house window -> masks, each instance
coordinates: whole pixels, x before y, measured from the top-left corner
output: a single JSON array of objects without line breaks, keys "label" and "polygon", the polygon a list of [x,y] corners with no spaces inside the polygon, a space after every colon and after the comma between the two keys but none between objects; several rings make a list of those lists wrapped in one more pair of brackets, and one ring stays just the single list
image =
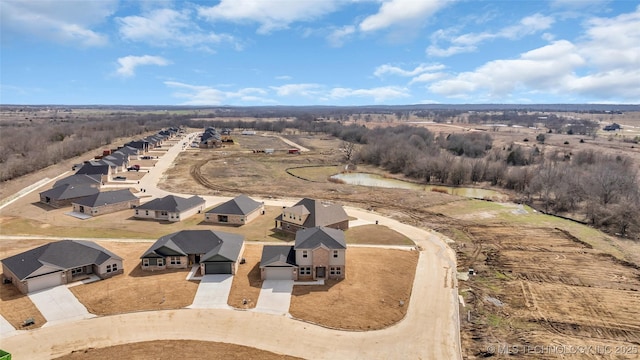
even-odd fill
[{"label": "house window", "polygon": [[107,265],[106,268],[106,272],[109,273],[112,271],[112,267],[111,265]]},{"label": "house window", "polygon": [[308,253],[307,250],[303,250],[302,252],[302,256],[303,258],[307,258],[308,257]]},{"label": "house window", "polygon": [[139,215],[139,211],[137,210],[135,210],[135,214],[138,215]]},{"label": "house window", "polygon": [[330,270],[330,275],[341,275],[341,268],[339,267],[331,267]]},{"label": "house window", "polygon": [[168,214],[168,212],[166,211],[161,211],[161,216],[167,216]]},{"label": "house window", "polygon": [[76,268],[75,268],[71,270],[71,272],[72,276],[82,273],[82,268],[80,267]]},{"label": "house window", "polygon": [[300,275],[311,275],[311,267],[300,267]]},{"label": "house window", "polygon": [[147,210],[145,210],[145,215],[149,216],[147,215],[149,215],[149,211]]},{"label": "house window", "polygon": [[157,266],[164,266],[164,259],[161,258],[157,260]]},{"label": "house window", "polygon": [[333,250],[333,256],[334,258],[338,258],[338,250]]},{"label": "house window", "polygon": [[144,267],[148,267],[149,265],[149,259],[145,258],[142,261],[143,268]]},{"label": "house window", "polygon": [[179,256],[171,256],[170,259],[170,264],[175,265],[177,265],[181,264],[181,261]]},{"label": "house window", "polygon": [[114,272],[118,270],[118,268],[117,264],[113,264],[112,267],[112,271],[114,271]]}]

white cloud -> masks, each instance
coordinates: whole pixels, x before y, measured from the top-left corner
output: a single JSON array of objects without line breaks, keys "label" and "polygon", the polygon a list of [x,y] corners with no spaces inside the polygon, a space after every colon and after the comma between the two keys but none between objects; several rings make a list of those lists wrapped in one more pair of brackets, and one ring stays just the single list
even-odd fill
[{"label": "white cloud", "polygon": [[291,23],[302,21],[309,21],[335,11],[339,2],[335,0],[307,1],[293,0],[266,1],[258,0],[221,0],[219,4],[209,7],[199,7],[198,10],[199,15],[212,21],[219,20],[224,20],[236,22],[248,22],[261,24],[258,29],[258,33],[266,34],[276,30],[287,29]]},{"label": "white cloud", "polygon": [[516,59],[507,59],[490,61],[472,71],[455,74],[451,74],[448,78],[435,82],[428,87],[434,93],[453,98],[480,99],[499,99],[510,98],[516,100],[540,93],[556,94],[560,101],[567,99],[583,99],[588,102],[592,100],[636,103],[640,103],[640,32],[640,6],[634,12],[610,18],[592,18],[584,23],[585,29],[579,41],[574,43],[567,40],[556,40],[545,46],[523,53]]},{"label": "white cloud", "polygon": [[399,67],[387,64],[383,64],[385,65],[378,66],[374,72],[374,76],[381,77],[387,74],[396,75],[405,77],[414,76],[427,72],[441,70],[446,67],[442,64],[421,64],[411,70],[405,70]]},{"label": "white cloud", "polygon": [[234,43],[238,45],[233,36],[226,34],[218,34],[201,30],[191,18],[191,11],[187,9],[180,11],[165,8],[152,10],[145,14],[145,16],[129,16],[116,19],[119,25],[119,33],[122,38],[127,40],[145,42],[152,45],[156,45],[165,46],[169,45],[176,46],[185,46],[189,47],[198,45],[203,46],[225,42]]},{"label": "white cloud", "polygon": [[373,31],[384,29],[394,25],[412,23],[423,21],[427,18],[432,15],[445,6],[453,2],[449,0],[385,0],[376,14],[366,17],[359,25],[359,29],[364,32]]},{"label": "white cloud", "polygon": [[[554,18],[539,14],[535,14],[523,18],[516,24],[511,26],[505,27],[496,32],[469,33],[457,36],[452,36],[453,30],[440,30],[432,36],[432,44],[426,49],[426,53],[431,56],[444,57],[450,56],[461,53],[477,51],[477,46],[486,41],[503,38],[504,39],[515,40],[549,29],[554,22]],[[446,47],[440,47],[437,42],[444,40],[450,44]]]},{"label": "white cloud", "polygon": [[288,84],[280,86],[271,86],[270,88],[277,92],[277,96],[303,96],[308,97],[317,96],[320,92],[323,87],[321,84],[303,83],[301,84]]},{"label": "white cloud", "polygon": [[186,100],[181,105],[219,105],[234,104],[251,105],[257,103],[274,103],[274,101],[264,97],[268,93],[265,89],[257,88],[244,88],[237,91],[223,91],[210,86],[193,85],[174,81],[165,81],[164,84],[168,87],[178,89],[172,96]]},{"label": "white cloud", "polygon": [[347,38],[348,38],[356,32],[356,26],[348,25],[335,30],[327,37],[327,39],[330,45],[334,47],[338,47],[342,46]]},{"label": "white cloud", "polygon": [[336,88],[331,89],[328,95],[329,98],[336,99],[342,99],[352,97],[363,97],[372,98],[374,102],[381,103],[393,99],[411,97],[408,89],[402,87],[392,86],[388,86],[386,87],[379,87],[367,89]]},{"label": "white cloud", "polygon": [[292,78],[291,76],[287,75],[279,75],[281,76],[276,76],[275,79],[280,80],[291,80]]},{"label": "white cloud", "polygon": [[68,0],[64,1],[48,0],[29,1],[21,0],[2,0],[0,4],[0,30],[3,34],[3,39],[9,39],[14,35],[26,35],[35,38],[64,43],[77,44],[83,46],[102,46],[108,42],[108,37],[90,28],[102,23],[115,12],[117,5],[117,0],[92,1],[84,1]]},{"label": "white cloud", "polygon": [[130,77],[135,75],[135,70],[138,66],[145,65],[150,65],[165,66],[170,64],[170,62],[164,58],[159,56],[144,55],[142,56],[131,56],[122,57],[117,60],[120,66],[116,71],[116,75],[117,74],[124,77]]}]

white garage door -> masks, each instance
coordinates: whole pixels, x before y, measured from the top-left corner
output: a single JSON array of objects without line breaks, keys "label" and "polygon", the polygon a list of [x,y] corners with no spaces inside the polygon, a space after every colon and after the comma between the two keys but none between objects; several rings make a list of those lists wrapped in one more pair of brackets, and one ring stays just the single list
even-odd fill
[{"label": "white garage door", "polygon": [[265,271],[266,271],[265,278],[268,280],[293,280],[293,267],[267,267]]},{"label": "white garage door", "polygon": [[58,272],[54,273],[40,276],[34,278],[28,279],[28,292],[32,292],[44,289],[53,287],[62,284],[62,272]]}]

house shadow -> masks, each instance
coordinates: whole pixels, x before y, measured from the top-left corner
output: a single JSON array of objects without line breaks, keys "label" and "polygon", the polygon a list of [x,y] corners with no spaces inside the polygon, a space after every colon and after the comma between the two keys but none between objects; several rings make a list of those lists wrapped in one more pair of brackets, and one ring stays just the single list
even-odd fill
[{"label": "house shadow", "polygon": [[238,228],[242,226],[242,224],[236,224],[222,223],[218,223],[208,222],[204,220],[199,221],[196,225],[203,226],[217,226],[233,228]]},{"label": "house shadow", "polygon": [[261,278],[261,274],[260,270],[259,263],[258,261],[249,272],[247,276],[248,278],[250,287],[257,288],[262,288],[262,285],[263,281]]},{"label": "house shadow", "polygon": [[45,211],[50,211],[57,210],[59,209],[41,202],[34,202],[30,204],[34,206],[35,206]]},{"label": "house shadow", "polygon": [[270,228],[272,229],[268,229],[273,233],[270,236],[276,239],[281,240],[286,242],[290,242],[295,240],[295,235],[289,233],[283,232],[275,228]]},{"label": "house shadow", "polygon": [[176,223],[177,222],[173,222],[166,220],[149,219],[141,218],[136,218],[135,216],[131,216],[125,219],[126,220],[130,220],[148,222],[154,222],[163,225],[168,225]]},{"label": "house shadow", "polygon": [[139,264],[133,268],[128,274],[128,276],[133,277],[141,277],[160,276],[164,274],[177,273],[185,273],[185,279],[191,268],[181,269],[168,269],[152,271],[148,270],[143,270]]},{"label": "house shadow", "polygon": [[316,292],[326,292],[330,290],[334,286],[338,284],[345,279],[326,279],[324,285],[294,285],[294,289],[293,287],[292,295],[305,295]]},{"label": "house shadow", "polygon": [[4,302],[19,299],[23,297],[27,296],[19,291],[12,283],[3,283],[1,284],[0,285],[0,299]]}]

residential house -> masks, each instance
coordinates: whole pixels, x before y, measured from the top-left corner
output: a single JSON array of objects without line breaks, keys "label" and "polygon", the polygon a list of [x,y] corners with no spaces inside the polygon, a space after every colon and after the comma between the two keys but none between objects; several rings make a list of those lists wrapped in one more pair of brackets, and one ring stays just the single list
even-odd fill
[{"label": "residential house", "polygon": [[65,184],[53,188],[39,193],[40,198],[40,202],[51,206],[57,208],[69,206],[75,201],[76,201],[87,196],[94,195],[100,191],[96,186],[84,184],[77,185],[69,184]]},{"label": "residential house", "polygon": [[273,246],[264,246],[260,266],[262,279],[281,279],[302,280],[333,279],[341,279],[345,277],[346,267],[346,243],[344,234],[342,230],[325,227],[315,227],[313,228],[299,230],[296,234],[294,246],[277,245]]},{"label": "residential house", "polygon": [[125,144],[125,147],[129,147],[133,148],[138,149],[139,153],[139,155],[142,154],[147,153],[150,149],[150,145],[148,141],[144,140],[134,140],[136,141],[132,141]]},{"label": "residential house", "polygon": [[140,150],[136,148],[129,146],[125,146],[117,149],[116,152],[122,153],[123,154],[128,155],[129,159],[129,160],[134,159],[138,159],[139,153],[140,155]]},{"label": "residential house", "polygon": [[103,184],[110,181],[113,173],[111,164],[106,163],[102,163],[94,161],[89,161],[84,163],[80,169],[76,171],[76,175],[99,175]]},{"label": "residential house", "polygon": [[60,186],[69,184],[70,185],[87,185],[95,187],[100,188],[102,184],[101,179],[101,175],[91,175],[79,174],[75,174],[66,177],[59,180],[54,183],[53,188],[59,187]]},{"label": "residential house", "polygon": [[50,243],[7,258],[2,260],[4,281],[10,282],[14,285],[24,294],[84,279],[93,274],[103,279],[124,273],[122,258],[102,247],[90,241],[72,240],[63,240]]},{"label": "residential house", "polygon": [[184,198],[174,195],[170,195],[162,198],[157,198],[137,207],[135,210],[134,218],[145,219],[164,220],[174,222],[180,221],[189,217],[197,213],[201,213],[204,209],[205,205],[205,200],[197,195],[190,198]]},{"label": "residential house", "polygon": [[205,213],[205,221],[219,224],[242,225],[246,224],[263,214],[264,214],[264,203],[256,201],[245,195],[240,195],[232,199],[213,208]]},{"label": "residential house", "polygon": [[126,209],[134,208],[140,204],[140,199],[133,194],[129,189],[122,189],[118,190],[101,192],[78,199],[72,202],[73,211],[91,216],[95,216],[107,214]]},{"label": "residential house", "polygon": [[141,257],[141,269],[152,271],[174,268],[184,268],[199,265],[201,274],[235,274],[237,267],[244,249],[244,237],[241,235],[209,230],[183,230],[159,238]]},{"label": "residential house", "polygon": [[347,230],[349,226],[349,217],[340,205],[322,202],[314,199],[305,198],[290,207],[284,207],[281,214],[275,220],[275,228],[286,233],[296,234],[297,230],[321,226],[344,230]]}]

